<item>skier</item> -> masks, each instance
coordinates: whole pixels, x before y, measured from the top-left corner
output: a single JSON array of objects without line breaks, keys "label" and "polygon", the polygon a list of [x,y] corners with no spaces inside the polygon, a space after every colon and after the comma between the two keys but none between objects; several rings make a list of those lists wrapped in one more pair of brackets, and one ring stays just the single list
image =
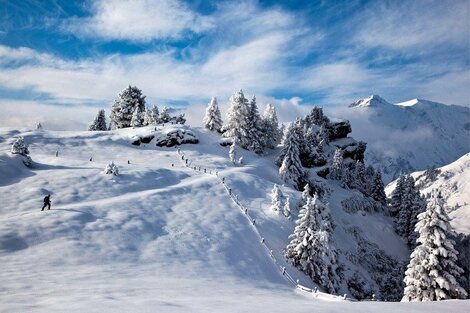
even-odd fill
[{"label": "skier", "polygon": [[51,195],[50,194],[48,195],[44,198],[44,204],[41,211],[44,211],[45,207],[48,206],[48,210],[52,209],[51,208],[50,197]]}]

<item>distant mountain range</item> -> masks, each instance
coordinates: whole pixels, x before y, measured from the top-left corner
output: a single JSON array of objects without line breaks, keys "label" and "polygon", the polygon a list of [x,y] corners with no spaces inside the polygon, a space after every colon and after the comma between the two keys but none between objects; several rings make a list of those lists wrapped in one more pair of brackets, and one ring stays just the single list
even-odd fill
[{"label": "distant mountain range", "polygon": [[367,98],[359,100],[353,103],[346,109],[341,111],[341,116],[351,121],[353,131],[352,136],[363,141],[367,142],[366,161],[382,170],[384,181],[389,182],[396,178],[402,173],[408,173],[434,167],[439,167],[451,163],[466,153],[470,151],[470,108],[453,105],[448,105],[420,99],[415,99],[401,103],[391,104],[376,94]]}]

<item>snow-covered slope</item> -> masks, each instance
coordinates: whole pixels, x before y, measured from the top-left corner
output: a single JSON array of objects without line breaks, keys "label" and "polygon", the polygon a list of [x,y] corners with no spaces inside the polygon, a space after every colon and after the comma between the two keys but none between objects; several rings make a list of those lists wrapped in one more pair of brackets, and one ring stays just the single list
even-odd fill
[{"label": "snow-covered slope", "polygon": [[352,135],[357,139],[363,140],[368,143],[366,155],[366,161],[381,169],[384,175],[384,180],[388,182],[398,177],[400,173],[407,173],[432,167],[438,167],[452,162],[470,150],[470,108],[452,105],[447,105],[420,99],[416,99],[396,104],[389,103],[379,96],[373,95],[365,99],[360,100],[350,105],[348,109],[341,111],[342,117],[350,119],[353,131]]},{"label": "snow-covered slope", "polygon": [[[441,303],[387,303],[371,302],[351,303],[332,296],[295,290],[278,269],[283,266],[301,284],[311,288],[315,286],[307,277],[286,263],[281,255],[294,226],[293,222],[271,211],[268,195],[274,183],[280,183],[273,159],[277,151],[263,158],[243,150],[246,166],[235,166],[228,161],[228,148],[219,146],[219,136],[200,129],[190,129],[200,139],[198,144],[181,146],[182,152],[196,170],[185,167],[177,148],[155,147],[155,139],[148,144],[132,145],[136,135],[143,137],[151,133],[158,137],[175,129],[171,126],[155,130],[148,128],[130,129],[108,132],[60,132],[0,129],[0,192],[2,200],[0,211],[0,311],[9,312],[222,312],[311,312],[313,306],[317,312],[397,312],[463,312],[469,301],[452,301]],[[334,235],[335,242],[342,251],[342,261],[347,276],[355,270],[363,274],[371,288],[376,288],[367,270],[380,256],[398,260],[406,259],[408,252],[403,241],[394,234],[391,220],[379,212],[346,212],[339,202],[356,194],[332,182],[327,185],[331,189],[330,204],[331,213],[337,226]],[[33,168],[25,168],[7,152],[11,143],[17,135],[22,135],[30,146]],[[256,220],[256,229],[228,196],[227,185]],[[112,159],[119,168],[120,176],[105,175],[102,170]],[[52,210],[41,212],[42,199],[47,193],[52,195]],[[361,258],[356,251],[370,247],[378,252],[371,259]],[[260,234],[273,251],[276,264],[260,240]],[[283,191],[294,199],[301,194],[285,186]],[[225,187],[214,173],[225,178]]]},{"label": "snow-covered slope", "polygon": [[[470,234],[470,153],[467,153],[456,161],[448,165],[436,169],[432,169],[427,171],[415,172],[411,174],[416,181],[416,184],[423,195],[427,195],[433,190],[439,190],[446,201],[449,209],[449,215],[452,219],[451,223],[458,233]],[[394,181],[385,188],[389,196],[394,189],[397,181]]]}]

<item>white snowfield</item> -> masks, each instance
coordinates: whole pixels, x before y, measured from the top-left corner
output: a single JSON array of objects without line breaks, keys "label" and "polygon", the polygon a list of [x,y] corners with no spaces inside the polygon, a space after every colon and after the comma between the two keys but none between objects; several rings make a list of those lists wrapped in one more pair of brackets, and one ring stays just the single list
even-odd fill
[{"label": "white snowfield", "polygon": [[[307,277],[284,262],[282,251],[294,226],[293,222],[269,210],[270,200],[268,195],[274,182],[280,184],[276,167],[273,163],[274,153],[263,158],[239,149],[239,154],[244,156],[246,166],[235,166],[228,160],[228,147],[219,146],[219,136],[198,128],[191,129],[200,140],[200,144],[179,146],[181,152],[176,148],[158,148],[153,142],[139,146],[131,146],[132,136],[151,132],[150,128],[130,129],[108,132],[63,132],[20,130],[3,127],[0,131],[0,192],[2,205],[0,209],[0,312],[378,312],[467,312],[470,306],[470,301],[445,301],[437,303],[416,303],[352,302],[333,295],[301,291],[287,280],[280,269],[284,267],[296,283],[309,288],[316,287]],[[377,244],[388,246],[386,251],[402,259],[408,252],[392,232],[386,218],[378,214],[364,217],[360,214],[348,217],[339,209],[331,214],[355,225],[366,224],[361,218],[368,218],[364,236]],[[19,135],[25,136],[34,163],[31,169],[25,168],[20,157],[9,154],[10,143]],[[255,221],[254,225],[227,194],[228,187]],[[111,160],[119,167],[119,176],[103,174],[103,170]],[[51,193],[52,209],[41,212],[43,196]],[[166,133],[177,127],[158,127],[157,132]],[[283,191],[298,197],[299,193],[286,187]],[[265,247],[260,237],[272,248],[273,258]],[[338,242],[339,248],[347,248],[347,242]],[[190,160],[187,168],[181,154]]]},{"label": "white snowfield", "polygon": [[[439,172],[432,181],[427,181],[423,171],[410,174],[416,181],[417,186],[419,186],[420,191],[424,196],[434,190],[439,190],[444,198],[449,209],[449,217],[452,219],[451,224],[458,233],[470,234],[470,153],[468,153],[452,163],[437,169]],[[388,195],[395,189],[396,181],[394,181],[385,188]]]}]

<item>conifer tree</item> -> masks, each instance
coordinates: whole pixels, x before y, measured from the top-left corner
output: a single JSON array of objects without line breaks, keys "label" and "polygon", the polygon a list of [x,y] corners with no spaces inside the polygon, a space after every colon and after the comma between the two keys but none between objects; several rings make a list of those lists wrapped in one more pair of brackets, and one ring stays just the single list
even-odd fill
[{"label": "conifer tree", "polygon": [[229,138],[233,138],[233,140],[237,140],[238,143],[242,148],[247,149],[251,146],[249,125],[247,116],[250,112],[250,106],[247,99],[245,97],[242,90],[240,90],[232,95],[230,98],[230,106],[229,110],[227,114],[227,124],[223,127],[227,130],[223,134],[224,137]]},{"label": "conifer tree", "polygon": [[141,109],[138,107],[137,107],[134,112],[132,116],[131,122],[131,126],[135,128],[136,127],[142,127],[143,125],[144,118]]},{"label": "conifer tree", "polygon": [[468,295],[460,285],[457,279],[464,271],[456,264],[458,252],[454,248],[455,243],[452,239],[456,235],[449,222],[450,219],[445,211],[444,201],[439,193],[434,192],[425,212],[419,214],[416,229],[419,235],[417,241],[418,245],[411,254],[410,261],[404,279],[405,284],[404,295],[402,301],[432,301],[450,299],[463,299]]},{"label": "conifer tree", "polygon": [[282,208],[282,199],[283,195],[282,192],[277,184],[274,184],[273,188],[271,192],[271,207],[270,207],[273,211],[280,212],[281,212]]},{"label": "conifer tree", "polygon": [[41,122],[38,122],[36,126],[36,130],[42,130],[43,127],[42,126]]},{"label": "conifer tree", "polygon": [[281,165],[279,169],[279,173],[282,180],[287,183],[297,186],[301,179],[303,175],[303,168],[299,156],[299,139],[294,124],[291,124],[288,129],[286,135],[281,153],[277,160],[281,160]]},{"label": "conifer tree", "polygon": [[236,141],[234,140],[231,145],[229,151],[229,157],[231,161],[231,162],[235,164],[236,162]]},{"label": "conifer tree", "polygon": [[23,163],[28,167],[32,165],[32,160],[30,156],[29,155],[29,151],[28,146],[25,142],[23,137],[19,136],[13,143],[11,147],[11,153],[14,154],[18,154],[22,156],[23,156]]},{"label": "conifer tree", "polygon": [[143,121],[142,125],[145,126],[153,125],[152,114],[151,109],[147,107],[146,107],[144,112],[143,115]]},{"label": "conifer tree", "polygon": [[415,181],[411,175],[403,175],[403,178],[397,182],[397,187],[392,194],[394,201],[401,201],[396,203],[398,206],[395,210],[397,211],[396,220],[396,227],[397,233],[407,239],[408,247],[414,247],[416,242],[417,234],[414,229],[417,222],[417,216],[425,210],[426,206],[426,202],[420,194],[418,189],[415,186]]},{"label": "conifer tree", "polygon": [[382,179],[382,176],[380,170],[379,170],[375,172],[375,174],[373,180],[371,196],[373,199],[383,204],[387,203],[386,202],[386,196]]},{"label": "conifer tree", "polygon": [[249,104],[249,111],[246,117],[246,123],[248,126],[247,130],[248,132],[248,138],[250,142],[248,148],[248,149],[253,151],[258,154],[263,153],[265,145],[265,133],[263,129],[263,125],[258,109],[256,102],[256,98],[254,95]]},{"label": "conifer tree", "polygon": [[105,131],[107,130],[107,126],[105,114],[105,112],[102,108],[102,110],[99,110],[99,111],[93,122],[89,127],[88,130],[91,131]]},{"label": "conifer tree", "polygon": [[283,212],[282,210],[283,215],[289,219],[291,219],[291,214],[290,201],[290,197],[288,196],[287,195],[284,206],[283,207]]},{"label": "conifer tree", "polygon": [[171,118],[169,114],[169,108],[165,106],[164,106],[161,111],[159,117],[159,123],[167,123],[169,122]]},{"label": "conifer tree", "polygon": [[223,123],[220,111],[218,106],[217,99],[216,97],[213,97],[208,105],[206,109],[206,113],[204,119],[203,118],[204,127],[212,131],[215,131],[220,132],[220,131],[222,127]]},{"label": "conifer tree", "polygon": [[330,238],[333,227],[330,223],[331,219],[324,206],[315,195],[313,199],[309,197],[305,205],[300,212],[294,232],[290,237],[291,241],[287,246],[284,254],[290,263],[300,269],[314,281],[324,287],[328,292],[333,293],[338,291],[341,278],[341,270],[338,265],[337,254],[333,246]]},{"label": "conifer tree", "polygon": [[267,105],[263,114],[263,121],[262,119],[264,125],[263,130],[265,136],[265,140],[266,147],[271,148],[269,149],[274,149],[280,140],[282,135],[280,131],[279,126],[277,115],[275,107],[271,104],[267,104]]},{"label": "conifer tree", "polygon": [[401,174],[403,175],[400,175],[397,181],[395,188],[392,192],[389,200],[390,214],[392,217],[396,217],[398,215],[402,201],[402,196],[404,192],[406,179],[406,174]]},{"label": "conifer tree", "polygon": [[150,109],[151,117],[152,118],[149,118],[150,125],[157,125],[159,122],[159,117],[160,115],[158,107],[156,105],[152,105],[154,106]]},{"label": "conifer tree", "polygon": [[142,91],[136,87],[129,86],[127,87],[119,93],[118,98],[114,102],[111,111],[110,117],[111,121],[112,129],[116,129],[121,128],[130,127],[133,114],[137,107],[142,113],[145,109],[145,96],[142,95]]},{"label": "conifer tree", "polygon": [[345,167],[344,169],[343,153],[342,149],[338,148],[336,148],[332,163],[331,170],[328,177],[335,180],[342,181],[344,175]]}]

